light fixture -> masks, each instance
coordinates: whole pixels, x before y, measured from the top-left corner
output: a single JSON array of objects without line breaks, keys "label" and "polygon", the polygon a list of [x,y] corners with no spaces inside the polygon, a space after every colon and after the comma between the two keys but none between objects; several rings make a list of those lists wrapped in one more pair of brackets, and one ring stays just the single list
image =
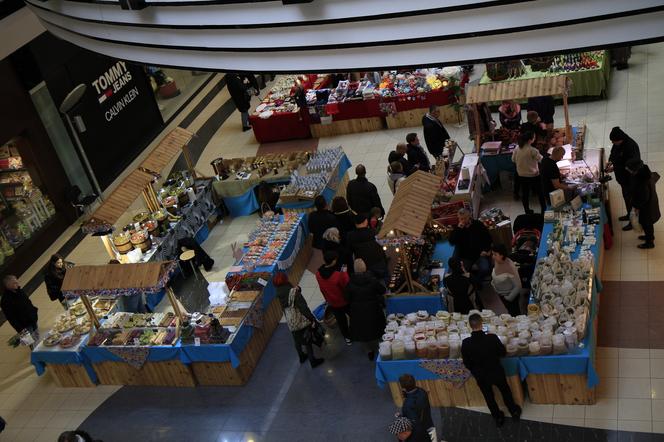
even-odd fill
[{"label": "light fixture", "polygon": [[450,83],[446,80],[442,80],[441,84],[442,84],[443,87],[447,87],[449,84]]}]

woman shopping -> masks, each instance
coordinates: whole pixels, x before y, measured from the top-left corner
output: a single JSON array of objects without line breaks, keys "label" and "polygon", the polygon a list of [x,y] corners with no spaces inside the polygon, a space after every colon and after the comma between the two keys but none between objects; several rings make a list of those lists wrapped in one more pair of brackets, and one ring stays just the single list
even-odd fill
[{"label": "woman shopping", "polygon": [[73,263],[65,262],[60,254],[54,254],[50,258],[44,277],[47,292],[51,300],[60,302],[67,311],[68,305],[61,289],[67,269],[73,267]]},{"label": "woman shopping", "polygon": [[[299,356],[300,363],[304,363],[308,359],[312,368],[319,366],[324,362],[324,358],[316,358],[313,349],[312,340],[307,338],[307,335],[311,335],[310,331],[317,325],[317,321],[310,310],[302,294],[299,286],[293,287],[285,273],[279,272],[273,278],[273,283],[276,288],[276,293],[285,316],[288,327],[292,334],[295,346]],[[304,346],[307,352],[303,351]]]},{"label": "woman shopping", "polygon": [[535,140],[535,135],[531,132],[524,132],[519,135],[518,146],[514,151],[512,155],[512,160],[516,165],[517,173],[521,189],[522,203],[526,214],[531,214],[535,212],[530,209],[529,200],[531,191],[535,193],[538,197],[542,214],[546,209],[546,203],[542,188],[539,169],[539,163],[543,158],[537,149],[531,145]]},{"label": "woman shopping", "polygon": [[509,314],[513,316],[517,316],[521,314],[520,301],[520,296],[522,289],[521,279],[517,269],[514,263],[508,256],[506,247],[501,244],[493,246],[492,254],[494,265],[492,273],[492,285],[494,289],[507,309]]}]

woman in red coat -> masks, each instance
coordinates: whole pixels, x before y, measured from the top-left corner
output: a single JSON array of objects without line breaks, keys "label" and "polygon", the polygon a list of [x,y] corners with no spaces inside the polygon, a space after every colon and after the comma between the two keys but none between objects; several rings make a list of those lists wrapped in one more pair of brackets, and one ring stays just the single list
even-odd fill
[{"label": "woman in red coat", "polygon": [[335,317],[338,325],[347,345],[351,345],[351,342],[348,321],[348,317],[350,314],[350,306],[344,295],[344,290],[349,281],[349,277],[348,273],[342,271],[338,271],[337,261],[339,257],[338,253],[333,250],[329,250],[324,253],[324,264],[317,270],[316,277],[320,290],[327,303],[329,308]]}]

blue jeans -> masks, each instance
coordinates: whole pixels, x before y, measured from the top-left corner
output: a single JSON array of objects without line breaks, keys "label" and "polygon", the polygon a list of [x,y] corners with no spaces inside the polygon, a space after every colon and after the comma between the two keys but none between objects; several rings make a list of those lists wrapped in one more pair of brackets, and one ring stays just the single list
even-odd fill
[{"label": "blue jeans", "polygon": [[126,312],[137,313],[146,313],[145,306],[143,300],[142,294],[136,294],[138,295],[125,296],[123,297],[124,307]]},{"label": "blue jeans", "polygon": [[241,112],[241,116],[242,122],[243,127],[250,127],[249,117],[249,113],[247,112]]}]

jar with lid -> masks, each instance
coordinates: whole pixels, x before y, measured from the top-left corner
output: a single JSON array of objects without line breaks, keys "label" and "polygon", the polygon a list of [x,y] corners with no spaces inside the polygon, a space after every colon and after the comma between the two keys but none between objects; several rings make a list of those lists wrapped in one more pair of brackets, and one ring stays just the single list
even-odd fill
[{"label": "jar with lid", "polygon": [[382,360],[387,361],[392,359],[392,343],[390,342],[384,341],[386,342],[381,342],[379,345],[379,353]]},{"label": "jar with lid", "polygon": [[404,342],[400,340],[395,340],[393,341],[392,342],[391,349],[392,359],[395,360],[401,360],[406,359],[405,355],[405,351]]},{"label": "jar with lid", "polygon": [[405,354],[405,358],[409,360],[417,359],[416,349],[416,345],[414,341],[412,340],[406,340],[404,344]]}]

